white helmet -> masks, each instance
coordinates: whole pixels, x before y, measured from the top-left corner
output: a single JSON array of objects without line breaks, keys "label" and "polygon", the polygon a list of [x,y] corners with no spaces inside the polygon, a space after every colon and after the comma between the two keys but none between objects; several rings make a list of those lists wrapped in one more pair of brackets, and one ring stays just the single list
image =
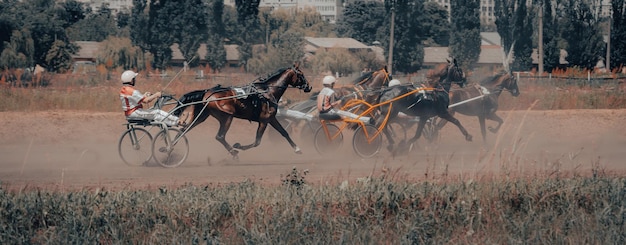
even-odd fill
[{"label": "white helmet", "polygon": [[331,85],[331,84],[335,83],[336,80],[334,76],[332,76],[328,75],[330,76],[325,76],[323,79],[323,84],[327,85]]},{"label": "white helmet", "polygon": [[130,70],[129,70],[122,72],[121,79],[122,83],[131,83],[134,78],[139,74],[135,72]]},{"label": "white helmet", "polygon": [[400,81],[396,79],[393,79],[389,82],[388,87],[390,87],[400,85],[401,83]]}]

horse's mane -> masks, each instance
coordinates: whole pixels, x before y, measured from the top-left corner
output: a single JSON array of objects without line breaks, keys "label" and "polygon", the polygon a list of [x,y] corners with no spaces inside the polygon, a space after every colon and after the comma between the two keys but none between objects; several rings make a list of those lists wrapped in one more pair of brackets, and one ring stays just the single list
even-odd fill
[{"label": "horse's mane", "polygon": [[352,84],[356,85],[363,81],[364,80],[371,78],[376,71],[370,71],[368,72],[367,72],[362,75],[354,80],[353,80]]},{"label": "horse's mane", "polygon": [[429,79],[438,79],[445,75],[447,72],[447,67],[448,67],[446,63],[442,63],[438,65],[435,68],[428,71],[426,77]]},{"label": "horse's mane", "polygon": [[497,74],[486,78],[481,81],[480,80],[480,85],[487,87],[489,87],[497,85],[500,83],[501,83],[501,78],[506,75],[509,74],[504,71],[501,71],[501,72]]},{"label": "horse's mane", "polygon": [[284,67],[286,68],[280,68],[275,71],[276,72],[271,73],[265,77],[263,78],[259,78],[251,84],[263,87],[266,87],[268,82],[272,80],[274,78],[281,75],[281,74],[285,72],[288,68]]}]

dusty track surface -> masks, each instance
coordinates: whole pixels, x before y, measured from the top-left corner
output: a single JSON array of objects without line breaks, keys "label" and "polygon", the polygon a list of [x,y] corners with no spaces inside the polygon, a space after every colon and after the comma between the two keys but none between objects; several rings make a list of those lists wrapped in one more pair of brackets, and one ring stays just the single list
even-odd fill
[{"label": "dusty track surface", "polygon": [[[283,141],[271,141],[267,136],[259,147],[241,152],[239,161],[233,161],[224,148],[215,139],[217,120],[209,119],[189,133],[190,151],[189,159],[177,169],[167,169],[156,166],[131,167],[124,164],[118,155],[117,144],[125,123],[121,113],[97,113],[65,111],[20,113],[16,112],[0,112],[0,185],[11,188],[31,187],[62,188],[106,187],[111,188],[143,188],[163,185],[202,184],[220,184],[247,180],[275,184],[294,167],[300,170],[308,169],[307,182],[320,184],[350,180],[373,175],[389,174],[395,178],[412,179],[435,179],[439,176],[461,176],[471,178],[487,174],[500,175],[512,173],[532,176],[539,173],[575,172],[588,175],[594,169],[621,174],[626,172],[626,110],[568,110],[564,111],[528,111],[498,112],[505,122],[498,134],[488,133],[488,143],[483,144],[477,119],[473,117],[457,116],[474,137],[474,142],[466,142],[458,130],[450,123],[443,129],[438,144],[429,144],[420,138],[417,147],[407,154],[394,157],[384,149],[373,159],[360,159],[353,153],[350,136],[353,131],[345,131],[346,139],[340,152],[333,156],[320,156],[307,140],[300,139],[295,132],[293,139],[302,146],[304,154],[298,155]],[[253,141],[256,124],[237,119],[227,136],[228,142],[247,144]],[[413,135],[414,128],[408,131]]]}]

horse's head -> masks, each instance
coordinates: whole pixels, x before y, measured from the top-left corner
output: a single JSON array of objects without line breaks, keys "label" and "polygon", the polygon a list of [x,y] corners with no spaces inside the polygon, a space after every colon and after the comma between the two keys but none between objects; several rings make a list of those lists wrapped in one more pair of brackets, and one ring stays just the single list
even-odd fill
[{"label": "horse's head", "polygon": [[303,73],[299,68],[299,63],[295,63],[291,68],[295,75],[288,79],[287,84],[300,89],[301,89],[306,93],[311,92],[312,88]]},{"label": "horse's head", "polygon": [[447,71],[445,80],[446,79],[448,83],[455,83],[461,87],[464,87],[467,81],[464,73],[460,66],[459,67],[457,61],[454,57],[453,59],[447,59],[447,63],[448,62],[446,71]]},{"label": "horse's head", "polygon": [[501,77],[501,80],[502,88],[508,90],[512,96],[516,97],[520,94],[517,82],[517,78],[512,74],[510,73],[506,73],[505,75]]}]

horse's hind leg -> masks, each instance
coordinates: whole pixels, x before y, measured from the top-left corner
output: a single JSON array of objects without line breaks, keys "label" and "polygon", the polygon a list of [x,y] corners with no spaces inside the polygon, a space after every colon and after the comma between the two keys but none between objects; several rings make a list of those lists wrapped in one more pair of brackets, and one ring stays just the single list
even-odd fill
[{"label": "horse's hind leg", "polygon": [[492,133],[496,133],[499,129],[503,123],[503,119],[501,119],[498,115],[494,113],[491,113],[487,115],[486,118],[493,121],[496,121],[498,124],[495,128],[491,127],[489,127],[489,129]]},{"label": "horse's hind leg", "polygon": [[267,123],[263,123],[259,122],[254,143],[247,145],[241,145],[240,143],[236,143],[232,146],[235,148],[242,150],[247,150],[251,148],[256,147],[261,144],[260,143],[264,132],[267,126]]},{"label": "horse's hind leg", "polygon": [[238,159],[238,151],[231,146],[225,139],[226,132],[228,131],[231,125],[233,118],[233,117],[229,115],[230,116],[219,118],[217,118],[220,124],[217,135],[216,136],[216,140],[222,144],[226,149],[233,157],[233,158]]},{"label": "horse's hind leg", "polygon": [[456,118],[451,115],[448,113],[444,113],[437,116],[448,121],[452,123],[457,126],[464,136],[467,141],[472,141],[472,137]]}]

